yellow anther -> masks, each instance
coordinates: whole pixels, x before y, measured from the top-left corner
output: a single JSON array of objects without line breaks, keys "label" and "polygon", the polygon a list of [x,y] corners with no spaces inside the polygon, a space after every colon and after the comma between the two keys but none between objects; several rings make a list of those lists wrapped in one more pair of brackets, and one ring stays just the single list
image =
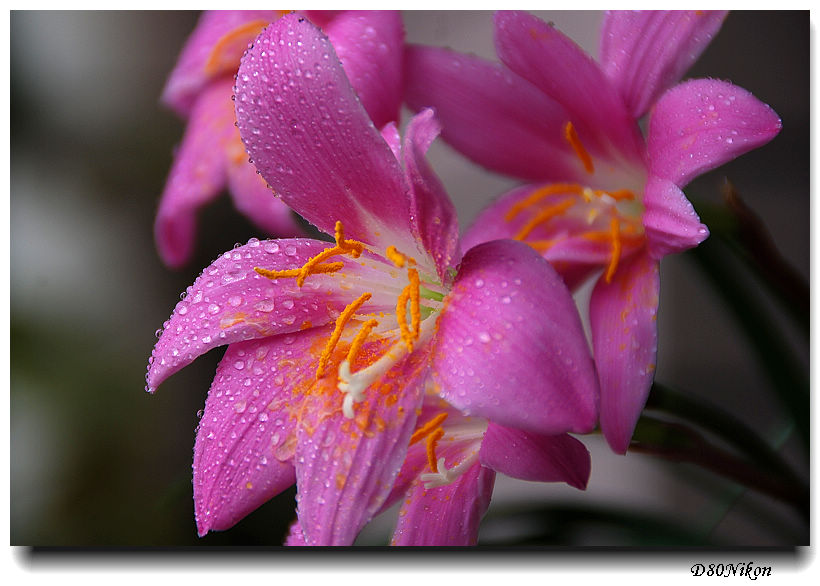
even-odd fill
[{"label": "yellow anther", "polygon": [[375,319],[371,319],[365,323],[359,331],[353,341],[347,355],[347,361],[352,365],[360,350],[365,340],[372,330],[373,328],[377,326],[379,322]]},{"label": "yellow anther", "polygon": [[526,198],[515,203],[508,211],[505,217],[506,221],[511,221],[519,213],[523,210],[533,205],[542,199],[553,195],[576,194],[580,195],[584,189],[581,185],[573,183],[558,183],[545,186],[534,191]]},{"label": "yellow anther", "polygon": [[393,262],[396,267],[400,268],[404,267],[404,266],[407,261],[407,257],[396,249],[396,246],[391,245],[386,248],[386,254],[387,258]]},{"label": "yellow anther", "polygon": [[427,438],[426,449],[429,464],[433,473],[439,473],[435,450],[438,441],[445,433],[443,429],[439,427],[432,432]]},{"label": "yellow anther", "polygon": [[596,190],[595,194],[599,196],[606,195],[617,201],[626,200],[635,200],[636,198],[635,194],[631,190],[625,189],[610,191]]},{"label": "yellow anther", "polygon": [[[408,273],[409,284],[402,290],[397,300],[396,316],[402,338],[406,345],[409,352],[413,352],[413,342],[419,337],[420,331],[421,314],[420,307],[420,281],[417,269],[409,268]],[[407,323],[407,306],[408,300],[410,303],[410,310],[411,322],[409,327]]]},{"label": "yellow anther", "polygon": [[536,227],[561,214],[577,203],[575,199],[568,199],[561,202],[545,208],[541,210],[523,226],[519,232],[513,239],[524,240],[532,231]]},{"label": "yellow anther", "polygon": [[587,173],[592,174],[594,173],[594,166],[591,158],[581,142],[579,137],[572,123],[568,121],[564,128],[564,136],[571,146],[582,163]]},{"label": "yellow anther", "polygon": [[605,274],[605,282],[610,283],[617,268],[621,252],[620,225],[618,218],[612,218],[610,226],[611,227],[610,234],[612,241],[612,249],[610,261]]},{"label": "yellow anther", "polygon": [[541,240],[529,241],[525,243],[536,251],[540,253],[544,253],[558,241],[554,239],[547,240]]},{"label": "yellow anther", "polygon": [[358,258],[363,250],[364,244],[358,241],[352,240],[345,240],[344,237],[343,227],[341,221],[337,221],[335,225],[335,233],[336,247],[341,249],[346,253],[350,254],[354,258]]},{"label": "yellow anther", "polygon": [[410,439],[409,445],[413,445],[434,431],[448,416],[448,412],[442,412],[430,420],[414,432]]},{"label": "yellow anther", "polygon": [[357,300],[348,305],[338,317],[335,323],[335,327],[319,360],[316,373],[317,380],[323,376],[325,369],[336,346],[341,336],[343,330],[346,324],[352,317],[355,312],[367,301],[372,297],[371,293],[363,293]]},{"label": "yellow anther", "polygon": [[249,42],[253,40],[269,22],[265,20],[254,20],[233,29],[219,39],[214,46],[204,66],[204,71],[208,76],[228,70],[235,72],[239,65],[239,61]]},{"label": "yellow anther", "polygon": [[[255,266],[254,271],[263,276],[270,279],[289,278],[297,278],[302,274],[303,269],[270,270]],[[334,262],[332,263],[319,264],[311,267],[311,274],[326,273],[330,273],[338,271],[344,266],[342,262]]]}]

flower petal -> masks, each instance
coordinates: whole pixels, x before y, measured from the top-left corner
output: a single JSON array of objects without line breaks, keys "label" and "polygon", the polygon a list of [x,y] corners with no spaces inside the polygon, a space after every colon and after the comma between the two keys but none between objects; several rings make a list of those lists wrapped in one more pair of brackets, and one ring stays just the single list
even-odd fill
[{"label": "flower petal", "polygon": [[525,244],[510,240],[499,240],[477,246],[466,253],[440,319],[434,355],[434,372],[442,397],[468,415],[478,415],[504,425],[544,434],[553,434],[568,431],[587,432],[596,424],[597,384],[594,368],[576,307],[565,285],[547,262]]},{"label": "flower petal", "polygon": [[521,12],[498,12],[495,17],[496,31],[496,49],[501,60],[516,73],[528,80],[561,105],[567,110],[582,142],[590,153],[606,154],[612,144],[630,161],[640,161],[643,145],[638,128],[617,92],[592,58],[581,50],[574,42],[550,25],[529,14]]},{"label": "flower petal", "polygon": [[425,158],[425,154],[430,145],[440,132],[440,126],[432,110],[427,109],[412,118],[408,124],[404,140],[403,155],[408,182],[412,187],[412,222],[414,233],[434,260],[441,282],[446,282],[446,271],[452,264],[457,263],[460,257],[458,237],[459,229],[457,213],[441,182],[430,167]]},{"label": "flower petal", "polygon": [[748,91],[727,82],[708,79],[700,79],[683,83],[666,92],[656,104],[650,117],[648,144],[650,173],[669,180],[682,188],[694,178],[770,141],[781,129],[780,119],[769,106],[759,101]]},{"label": "flower petal", "polygon": [[453,147],[486,168],[526,180],[569,179],[583,174],[563,137],[563,126],[570,117],[564,108],[528,82],[502,66],[476,57],[441,48],[418,46],[409,46],[406,51],[405,66],[406,83],[405,98],[409,106],[416,111],[432,106],[443,127],[442,136]]},{"label": "flower petal", "polygon": [[192,111],[181,146],[175,156],[160,202],[155,224],[155,237],[160,256],[168,266],[179,267],[188,261],[193,251],[196,215],[199,208],[220,194],[226,183],[227,148],[235,132],[231,82],[227,81],[216,83],[203,92]]},{"label": "flower petal", "polygon": [[398,120],[402,97],[402,84],[404,29],[400,12],[394,10],[376,11],[363,11],[354,10],[341,12],[321,27],[332,43],[348,77],[360,100],[376,127],[380,128],[389,122]]},{"label": "flower petal", "polygon": [[490,423],[483,439],[480,452],[481,464],[511,477],[529,481],[552,482],[565,482],[571,486],[582,490],[586,488],[591,469],[591,462],[589,452],[581,442],[567,434],[553,435],[544,435],[534,434]]},{"label": "flower petal", "polygon": [[290,547],[307,546],[300,526],[298,520],[291,525],[289,533],[284,544],[285,545]]},{"label": "flower petal", "polygon": [[648,242],[649,253],[654,258],[659,259],[669,254],[684,251],[697,245],[708,237],[709,231],[701,222],[692,205],[681,190],[670,181],[656,177],[650,177],[646,185],[644,203],[645,209],[643,220]]},{"label": "flower petal", "polygon": [[197,96],[208,83],[218,77],[233,78],[244,50],[265,25],[277,19],[279,15],[276,11],[219,10],[203,12],[194,30],[188,39],[172,72],[163,90],[161,101],[183,116],[187,116]]},{"label": "flower petal", "polygon": [[616,453],[625,453],[641,411],[645,404],[654,375],[657,346],[657,314],[659,287],[659,264],[647,254],[639,254],[620,265],[611,282],[607,284],[604,279],[600,279],[593,290],[590,302],[590,321],[594,352],[601,388],[600,425],[609,445]]},{"label": "flower petal", "polygon": [[335,377],[326,377],[306,396],[300,417],[296,458],[298,515],[307,545],[351,545],[361,529],[380,509],[391,490],[392,485],[404,459],[409,439],[416,421],[416,409],[420,407],[428,370],[428,352],[423,349],[412,353],[367,390],[365,400],[354,405],[354,419],[347,419],[342,412],[343,393],[335,387]]},{"label": "flower petal", "polygon": [[678,81],[698,58],[720,29],[726,16],[727,11],[607,11],[602,28],[600,55],[601,67],[608,78],[619,91],[634,118],[641,118],[662,93]]},{"label": "flower petal", "polygon": [[257,168],[286,204],[326,233],[333,233],[335,222],[341,220],[348,236],[383,249],[392,244],[407,254],[416,247],[410,236],[409,194],[398,161],[367,115],[350,85],[329,40],[311,23],[291,13],[267,28],[243,57],[236,83],[236,113],[241,136]]},{"label": "flower petal", "polygon": [[451,484],[430,489],[426,489],[421,481],[417,481],[410,489],[407,499],[400,509],[398,522],[390,544],[398,546],[471,546],[477,543],[480,520],[486,512],[490,504],[496,472],[482,466],[477,462]]},{"label": "flower petal", "polygon": [[296,414],[300,404],[299,398],[291,393],[297,381],[314,376],[315,366],[309,361],[294,360],[309,352],[318,338],[324,340],[329,334],[329,327],[324,327],[282,336],[231,344],[219,364],[198,430],[194,452],[193,475],[195,510],[199,534],[204,536],[208,531],[227,529],[272,497],[294,484],[296,478],[292,460],[295,447]]},{"label": "flower petal", "polygon": [[269,279],[255,272],[254,267],[277,270],[298,268],[329,245],[325,242],[305,239],[251,241],[251,242],[223,254],[202,273],[188,289],[185,297],[177,304],[171,317],[166,323],[152,353],[146,379],[148,392],[153,392],[162,381],[210,349],[227,344],[301,330],[308,324],[317,326],[333,321],[346,304],[345,299],[334,293],[336,283],[327,275],[313,275],[300,289],[293,279]]}]

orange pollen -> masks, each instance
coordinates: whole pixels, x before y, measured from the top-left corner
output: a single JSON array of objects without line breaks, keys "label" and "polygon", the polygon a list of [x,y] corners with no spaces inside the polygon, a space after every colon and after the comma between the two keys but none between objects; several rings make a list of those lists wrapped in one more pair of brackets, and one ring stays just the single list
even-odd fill
[{"label": "orange pollen", "polygon": [[621,251],[620,228],[620,223],[618,218],[612,218],[610,226],[611,226],[612,250],[611,258],[605,274],[605,282],[610,283],[617,268]]},{"label": "orange pollen", "polygon": [[414,432],[410,439],[409,445],[413,445],[434,431],[447,417],[449,413],[442,412],[430,420]]},{"label": "orange pollen", "polygon": [[373,328],[377,326],[379,322],[375,319],[371,319],[364,324],[355,337],[347,354],[347,361],[352,365],[360,350],[365,340],[372,330]]},{"label": "orange pollen", "polygon": [[[420,307],[420,281],[417,269],[409,268],[408,273],[409,283],[402,291],[397,300],[396,315],[402,338],[406,345],[409,352],[413,352],[413,342],[419,337],[421,316]],[[411,324],[408,327],[406,314],[408,299],[410,303]]]},{"label": "orange pollen", "polygon": [[541,210],[523,226],[519,232],[513,239],[524,240],[532,231],[536,227],[561,214],[576,204],[576,199],[571,198],[545,208]]},{"label": "orange pollen", "polygon": [[316,373],[316,380],[320,379],[323,375],[332,354],[340,338],[345,325],[352,317],[355,312],[367,301],[372,297],[371,293],[363,293],[358,299],[347,306],[336,320],[334,330],[329,339],[325,348],[320,357]]},{"label": "orange pollen", "polygon": [[591,157],[584,147],[572,123],[568,121],[564,128],[564,136],[571,146],[582,163],[587,173],[592,174],[594,173],[594,168]]},{"label": "orange pollen", "polygon": [[426,450],[428,461],[432,472],[438,473],[438,468],[435,450],[438,441],[444,435],[444,431],[442,428],[438,428],[427,437]]},{"label": "orange pollen", "polygon": [[506,221],[511,221],[517,214],[546,197],[561,194],[582,194],[583,190],[581,185],[574,183],[558,183],[556,184],[551,184],[533,191],[529,196],[510,207],[505,217]]},{"label": "orange pollen", "polygon": [[411,264],[415,264],[414,260],[399,252],[395,246],[392,245],[387,247],[386,251],[386,255],[389,260],[393,262],[396,267],[401,268],[409,261]]},{"label": "orange pollen", "polygon": [[594,191],[595,195],[601,197],[599,196],[607,195],[613,199],[617,201],[626,200],[635,200],[636,198],[635,194],[631,190],[625,189],[610,191],[598,190]]},{"label": "orange pollen", "polygon": [[238,67],[240,58],[248,43],[253,40],[268,23],[264,20],[255,20],[236,27],[221,37],[214,46],[204,66],[204,72],[208,75],[213,75],[224,69],[231,68],[235,71]]},{"label": "orange pollen", "polygon": [[[298,278],[302,273],[302,269],[270,270],[255,266],[254,271],[263,276],[270,279],[289,278]],[[336,272],[344,266],[342,262],[334,262],[332,263],[318,264],[311,267],[311,274],[328,273]]]}]

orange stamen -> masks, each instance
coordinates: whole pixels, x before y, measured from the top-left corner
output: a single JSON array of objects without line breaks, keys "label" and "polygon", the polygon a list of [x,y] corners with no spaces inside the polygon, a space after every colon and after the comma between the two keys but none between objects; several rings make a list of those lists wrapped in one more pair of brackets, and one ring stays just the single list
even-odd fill
[{"label": "orange stamen", "polygon": [[584,147],[572,123],[568,121],[564,128],[564,136],[571,146],[582,163],[587,173],[592,174],[594,173],[594,167],[590,156]]},{"label": "orange stamen", "polygon": [[515,203],[508,211],[505,217],[506,221],[511,221],[517,214],[546,197],[561,194],[575,194],[580,195],[583,191],[582,185],[571,183],[558,183],[556,184],[551,184],[533,191],[528,197]]},{"label": "orange stamen", "polygon": [[609,284],[617,268],[621,251],[620,228],[620,221],[616,218],[612,218],[611,223],[612,253],[610,261],[605,274],[605,282]]},{"label": "orange stamen", "polygon": [[410,439],[409,445],[413,445],[434,431],[447,417],[449,413],[442,412],[430,420],[414,432]]},{"label": "orange stamen", "polygon": [[388,259],[392,261],[396,267],[401,268],[404,266],[407,260],[406,256],[397,250],[395,246],[392,245],[387,247],[386,251],[386,255]]},{"label": "orange stamen", "polygon": [[524,240],[532,231],[538,225],[546,222],[552,218],[561,214],[576,203],[576,199],[568,199],[540,210],[536,216],[529,220],[514,238],[518,240]]},{"label": "orange stamen", "polygon": [[234,72],[238,67],[240,58],[248,43],[253,40],[268,23],[264,20],[255,20],[239,26],[230,31],[219,39],[214,46],[204,66],[204,70],[207,75],[213,75],[225,69],[231,68]]},{"label": "orange stamen", "polygon": [[438,468],[435,450],[438,440],[444,435],[444,431],[442,428],[438,428],[429,435],[427,439],[426,450],[429,464],[433,473],[438,473]]},{"label": "orange stamen", "polygon": [[613,199],[617,201],[624,200],[635,200],[636,196],[631,190],[625,189],[610,191],[598,190],[594,191],[595,195],[600,196],[607,195]]},{"label": "orange stamen", "polygon": [[367,301],[372,297],[371,293],[363,293],[358,299],[347,306],[336,320],[334,330],[329,339],[325,348],[320,357],[316,373],[316,380],[320,379],[323,375],[332,353],[336,346],[341,336],[343,330],[346,324],[352,317],[355,312]]},{"label": "orange stamen", "polygon": [[372,330],[373,328],[377,326],[379,322],[375,319],[371,319],[365,323],[359,331],[353,341],[347,355],[347,361],[352,365],[354,360],[357,356],[365,340]]},{"label": "orange stamen", "polygon": [[[397,299],[396,312],[396,316],[402,338],[406,345],[409,352],[413,352],[413,342],[419,337],[421,316],[420,307],[420,282],[417,270],[412,268],[408,270],[409,283],[402,291]],[[407,304],[408,300],[410,304],[411,323],[408,327],[407,320]]]},{"label": "orange stamen", "polygon": [[[289,278],[299,278],[303,271],[302,268],[298,269],[270,270],[255,266],[254,271],[263,276],[270,279]],[[343,262],[334,262],[332,263],[318,264],[311,267],[311,274],[326,273],[332,273],[337,271],[344,267]]]}]

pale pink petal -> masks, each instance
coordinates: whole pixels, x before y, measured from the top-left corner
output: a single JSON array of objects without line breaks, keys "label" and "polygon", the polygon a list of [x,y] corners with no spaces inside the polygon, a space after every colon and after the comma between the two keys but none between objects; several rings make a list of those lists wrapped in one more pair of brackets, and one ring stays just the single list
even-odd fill
[{"label": "pale pink petal", "polygon": [[586,488],[591,468],[591,462],[589,452],[581,442],[567,434],[553,435],[539,435],[501,426],[490,422],[481,445],[480,456],[482,464],[508,476],[522,480],[546,482],[564,482],[582,490]]},{"label": "pale pink petal", "polygon": [[381,135],[390,148],[397,160],[401,160],[401,137],[398,129],[395,123],[390,122],[381,129]]},{"label": "pale pink petal", "polygon": [[707,238],[709,234],[707,227],[701,223],[693,207],[679,187],[670,181],[656,177],[650,177],[645,188],[643,224],[646,232],[649,252],[652,257],[658,259],[669,254],[683,251],[695,246]]},{"label": "pale pink petal", "polygon": [[227,529],[265,502],[295,483],[295,473],[292,460],[295,449],[296,416],[300,405],[299,396],[291,393],[297,382],[314,376],[315,364],[308,360],[294,360],[308,354],[318,340],[321,345],[330,333],[330,326],[292,334],[231,344],[220,362],[208,396],[198,430],[194,452],[193,475],[195,511],[199,534],[204,536],[208,531]]},{"label": "pale pink petal", "polygon": [[200,207],[220,194],[226,185],[227,148],[235,132],[231,82],[227,81],[216,83],[203,92],[192,111],[182,142],[175,156],[160,202],[155,222],[155,237],[160,256],[166,264],[172,267],[178,267],[188,261],[192,253],[196,228],[196,215]]},{"label": "pale pink petal", "polygon": [[417,480],[408,493],[407,499],[400,509],[398,522],[390,544],[398,546],[471,546],[477,543],[480,520],[486,512],[490,503],[496,473],[476,462],[451,484],[429,489],[425,488],[423,482]]},{"label": "pale pink petal", "polygon": [[459,228],[457,213],[441,182],[430,167],[425,158],[425,154],[430,145],[440,132],[440,126],[432,110],[427,109],[413,117],[408,124],[405,135],[403,153],[408,182],[412,188],[411,209],[414,234],[434,260],[441,281],[446,282],[446,270],[460,259],[458,236]]},{"label": "pale pink petal", "polygon": [[317,389],[306,396],[300,420],[296,458],[298,515],[306,543],[310,545],[351,545],[362,528],[381,508],[402,465],[410,436],[415,426],[416,410],[420,407],[428,370],[428,352],[423,349],[411,354],[365,391],[366,399],[354,405],[354,419],[347,419],[342,412],[343,393],[335,387],[335,377],[321,389]]},{"label": "pale pink petal", "polygon": [[622,262],[610,284],[600,279],[594,289],[590,301],[590,321],[594,352],[601,385],[600,422],[602,430],[611,448],[618,453],[625,453],[639,416],[645,404],[654,375],[657,346],[657,316],[659,285],[658,261],[654,260],[647,254],[639,254],[629,261]]},{"label": "pale pink petal", "polygon": [[727,11],[610,11],[606,13],[602,28],[600,55],[601,67],[608,78],[619,91],[632,115],[636,118],[643,116],[662,93],[677,82],[697,59],[719,31],[726,16]]},{"label": "pale pink petal", "polygon": [[337,220],[343,221],[346,235],[383,249],[392,244],[406,252],[416,246],[410,234],[409,194],[399,163],[355,96],[330,42],[314,25],[291,13],[264,30],[243,58],[236,82],[236,113],[240,131],[249,153],[257,168],[286,204],[323,231],[332,234]]},{"label": "pale pink petal", "polygon": [[203,271],[176,306],[171,317],[165,324],[151,356],[146,380],[148,392],[153,392],[160,383],[200,355],[217,346],[285,333],[298,331],[308,325],[318,326],[333,321],[349,300],[336,290],[338,284],[327,275],[312,275],[301,289],[292,278],[272,280],[257,273],[255,267],[274,270],[299,268],[309,259],[328,247],[328,243],[305,239],[254,241],[225,253]]},{"label": "pale pink petal", "polygon": [[332,43],[348,77],[360,100],[376,127],[380,128],[390,121],[398,121],[402,97],[402,79],[404,36],[404,28],[400,12],[393,10],[379,11],[343,11],[321,27]]},{"label": "pale pink petal", "polygon": [[229,165],[228,170],[228,186],[236,208],[256,225],[268,234],[283,237],[297,236],[303,232],[290,208],[276,196],[275,192],[267,186],[266,182],[257,172],[254,166],[247,162],[247,156],[240,162]]},{"label": "pale pink petal", "polygon": [[244,50],[265,25],[277,19],[280,15],[274,11],[256,11],[236,10],[234,11],[206,11],[201,15],[196,27],[188,39],[170,76],[163,91],[161,101],[182,115],[187,116],[197,96],[208,83],[218,77],[233,78]]},{"label": "pale pink petal", "polygon": [[510,240],[500,240],[479,245],[466,253],[439,322],[433,368],[441,396],[468,415],[477,415],[504,425],[544,434],[553,434],[568,431],[587,432],[594,426],[597,413],[597,382],[594,368],[574,302],[561,279],[545,260],[524,243]]},{"label": "pale pink petal", "polygon": [[636,124],[617,92],[592,58],[581,50],[573,41],[548,24],[529,14],[521,12],[500,12],[495,15],[496,31],[496,49],[501,60],[511,69],[535,85],[567,110],[581,140],[590,154],[607,154],[612,144],[627,161],[639,162],[642,156],[643,142]]},{"label": "pale pink petal", "polygon": [[409,46],[406,51],[405,69],[406,79],[405,99],[412,109],[418,111],[432,106],[443,126],[442,137],[456,149],[486,168],[513,176],[535,181],[541,180],[581,178],[584,173],[563,137],[563,127],[570,118],[564,108],[528,82],[502,66],[471,55],[465,55],[444,48]]},{"label": "pale pink petal", "polygon": [[773,110],[744,89],[721,80],[700,79],[683,83],[666,92],[655,105],[650,117],[648,144],[650,173],[669,180],[682,188],[694,178],[770,141],[781,130],[781,121]]}]

